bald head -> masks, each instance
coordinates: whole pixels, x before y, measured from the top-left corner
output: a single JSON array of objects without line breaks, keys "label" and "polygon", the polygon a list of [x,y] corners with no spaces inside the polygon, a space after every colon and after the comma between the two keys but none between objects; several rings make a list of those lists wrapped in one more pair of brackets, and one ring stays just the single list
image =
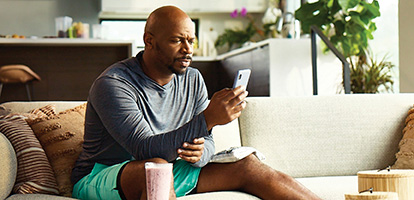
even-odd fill
[{"label": "bald head", "polygon": [[[195,32],[195,26],[190,17],[179,8],[172,6],[165,6],[157,9],[151,13],[147,20],[144,36],[145,49],[143,56],[144,72],[159,83],[161,85],[168,83],[172,78],[174,74],[183,74],[191,64],[193,51],[193,45],[196,39]],[[157,80],[157,76],[161,76],[165,76],[161,80]]]},{"label": "bald head", "polygon": [[178,8],[174,6],[165,6],[157,9],[152,12],[148,18],[147,21],[145,28],[145,32],[154,33],[168,29],[177,25],[178,22],[187,20],[191,21],[191,19],[185,12]]}]

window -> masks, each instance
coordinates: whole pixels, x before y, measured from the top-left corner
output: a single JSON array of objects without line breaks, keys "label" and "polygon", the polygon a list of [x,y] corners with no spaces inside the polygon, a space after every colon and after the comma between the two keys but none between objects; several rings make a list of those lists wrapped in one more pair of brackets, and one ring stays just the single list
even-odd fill
[{"label": "window", "polygon": [[103,19],[102,18],[101,23],[105,29],[105,37],[106,39],[115,40],[134,40],[135,42],[135,46],[138,48],[144,48],[143,36],[146,20],[127,20],[121,19],[123,20],[113,19]]},{"label": "window", "polygon": [[[143,38],[146,21],[146,19],[101,19],[101,24],[104,29],[104,36],[103,38],[111,40],[133,40],[135,48],[133,50],[132,54],[135,55],[144,48]],[[198,19],[193,19],[196,29],[196,37],[198,37]]]}]

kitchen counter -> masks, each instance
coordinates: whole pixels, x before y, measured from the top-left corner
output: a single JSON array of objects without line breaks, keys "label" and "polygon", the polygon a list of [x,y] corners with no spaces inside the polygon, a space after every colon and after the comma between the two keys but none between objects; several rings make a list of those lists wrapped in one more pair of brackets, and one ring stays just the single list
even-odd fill
[{"label": "kitchen counter", "polygon": [[[34,82],[31,84],[33,100],[86,100],[90,86],[100,73],[109,66],[118,61],[131,57],[133,45],[133,41],[104,40],[88,39],[68,39],[64,38],[38,39],[8,39],[0,38],[0,66],[11,64],[23,64],[29,67],[43,79],[39,82]],[[0,102],[15,100],[27,100],[25,89],[24,85],[16,84],[4,85],[2,93],[0,98]]]},{"label": "kitchen counter", "polygon": [[56,45],[67,44],[71,45],[71,44],[75,45],[80,44],[89,44],[93,45],[100,44],[123,44],[130,45],[134,42],[131,40],[110,40],[96,39],[70,38],[44,38],[32,39],[28,38],[24,39],[2,38],[0,38],[0,44],[41,44]]}]

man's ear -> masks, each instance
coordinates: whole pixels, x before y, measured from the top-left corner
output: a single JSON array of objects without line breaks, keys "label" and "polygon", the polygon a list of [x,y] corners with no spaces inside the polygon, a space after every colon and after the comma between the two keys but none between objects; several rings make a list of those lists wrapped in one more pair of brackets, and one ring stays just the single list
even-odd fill
[{"label": "man's ear", "polygon": [[154,39],[152,34],[148,33],[144,33],[143,40],[144,38],[144,43],[146,48],[151,49],[153,48],[153,40],[154,42],[153,38]]}]

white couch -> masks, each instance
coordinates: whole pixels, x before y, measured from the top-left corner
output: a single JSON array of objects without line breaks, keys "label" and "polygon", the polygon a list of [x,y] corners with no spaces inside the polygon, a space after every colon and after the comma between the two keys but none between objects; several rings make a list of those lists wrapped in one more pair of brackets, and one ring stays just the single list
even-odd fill
[{"label": "white couch", "polygon": [[[276,169],[292,176],[322,198],[327,200],[344,199],[344,194],[358,192],[358,182],[356,172],[364,170],[380,169],[394,164],[399,142],[402,137],[402,131],[407,113],[414,103],[414,94],[356,94],[352,95],[318,96],[296,97],[253,97],[247,99],[247,106],[240,118],[226,125],[215,127],[213,131],[216,143],[216,152],[234,146],[253,146],[266,156],[265,163]],[[259,199],[250,195],[239,192],[216,192],[192,195],[180,198],[184,200],[195,199],[199,200],[216,199],[233,199],[238,200]],[[24,112],[51,102],[23,103],[14,102],[2,104],[15,112]],[[12,161],[8,163],[2,158],[0,173],[0,190],[6,187],[4,181],[4,174],[11,174],[3,171],[15,168]],[[58,199],[58,196],[30,195],[12,195],[7,199]],[[58,110],[64,110],[80,103],[81,102],[55,102]],[[9,158],[15,156],[11,152],[7,153],[3,144],[0,156]],[[6,184],[13,185],[12,181]]]}]

